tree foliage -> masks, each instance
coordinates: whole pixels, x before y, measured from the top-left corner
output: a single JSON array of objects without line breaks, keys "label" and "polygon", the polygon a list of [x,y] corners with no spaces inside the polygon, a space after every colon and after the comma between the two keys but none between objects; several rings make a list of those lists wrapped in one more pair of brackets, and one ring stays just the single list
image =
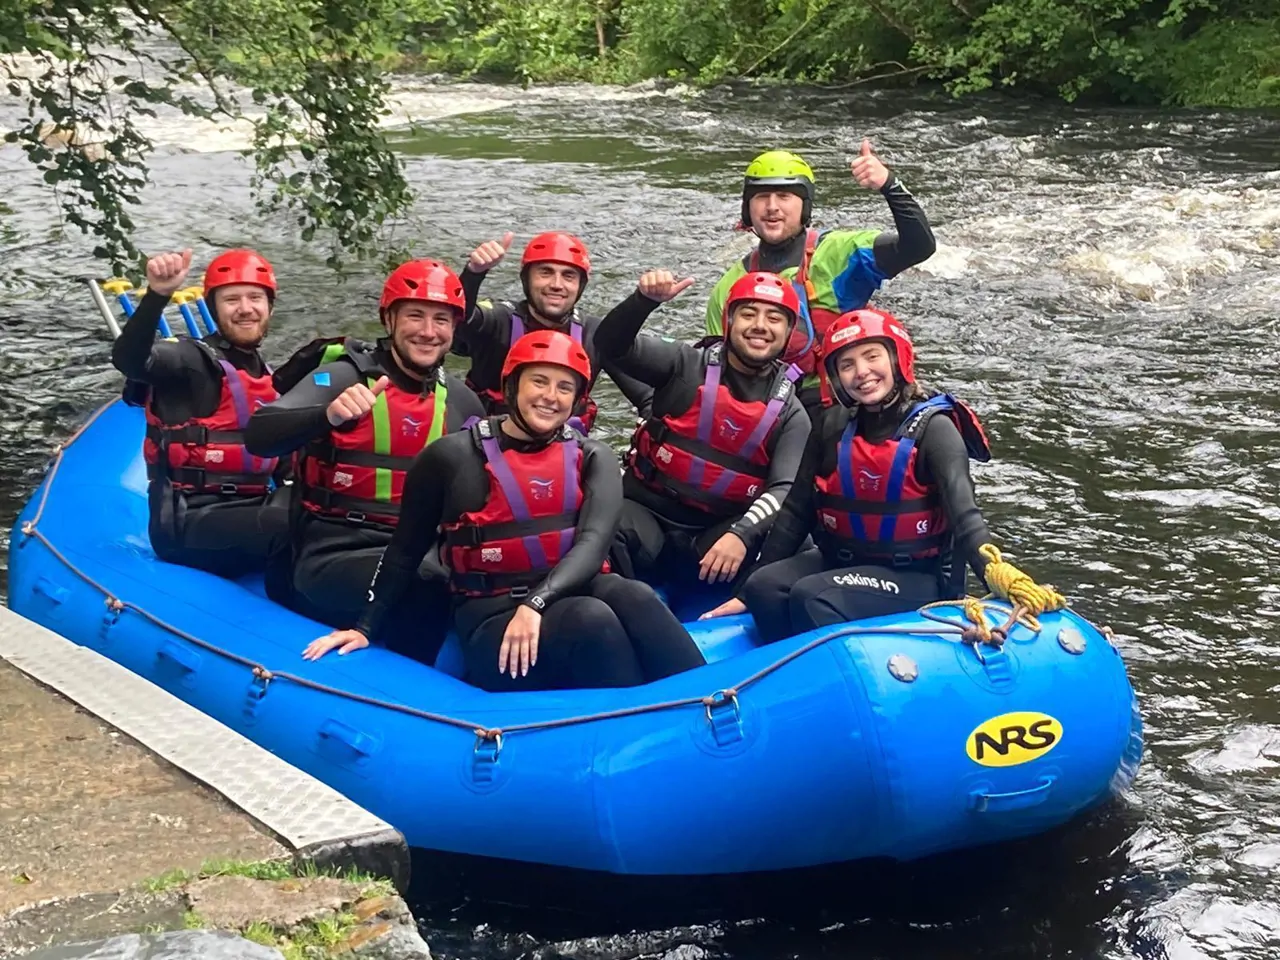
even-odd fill
[{"label": "tree foliage", "polygon": [[[0,0],[0,68],[9,93],[27,104],[26,121],[6,137],[19,143],[57,193],[67,222],[98,238],[94,253],[122,269],[142,256],[133,243],[131,213],[147,180],[147,159],[153,145],[139,120],[171,107],[193,117],[232,119],[249,114],[254,118],[255,189],[261,208],[293,210],[304,239],[323,231],[333,244],[333,263],[345,252],[363,256],[373,251],[380,228],[412,199],[401,169],[380,128],[388,89],[380,64],[399,13],[388,0],[130,0],[122,4],[93,0]],[[251,90],[251,103],[240,103],[229,80]]]}]

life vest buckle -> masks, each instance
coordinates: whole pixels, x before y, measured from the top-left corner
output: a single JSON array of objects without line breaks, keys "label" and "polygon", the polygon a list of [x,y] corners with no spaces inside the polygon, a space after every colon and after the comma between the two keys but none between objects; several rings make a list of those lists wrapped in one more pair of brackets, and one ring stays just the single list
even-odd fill
[{"label": "life vest buckle", "polygon": [[359,511],[349,511],[345,513],[344,518],[347,522],[357,525],[361,525],[365,523],[367,519],[367,515],[363,512]]},{"label": "life vest buckle", "polygon": [[891,558],[893,568],[899,570],[904,569],[912,565],[913,559],[910,554],[896,553]]},{"label": "life vest buckle", "polygon": [[510,588],[509,594],[512,599],[519,600],[525,600],[530,594],[532,589],[528,586],[523,585]]},{"label": "life vest buckle", "polygon": [[223,495],[236,495],[239,491],[237,484],[228,482],[219,483],[219,493]]}]

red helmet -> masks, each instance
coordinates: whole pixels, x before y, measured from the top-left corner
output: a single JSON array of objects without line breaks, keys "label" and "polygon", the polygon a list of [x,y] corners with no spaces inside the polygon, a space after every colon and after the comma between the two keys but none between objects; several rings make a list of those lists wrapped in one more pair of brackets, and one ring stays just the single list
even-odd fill
[{"label": "red helmet", "polygon": [[837,375],[836,360],[845,349],[859,343],[880,342],[885,344],[896,363],[898,373],[904,383],[914,383],[914,349],[907,330],[895,317],[881,310],[866,307],[840,315],[827,330],[822,347],[822,353],[825,372],[833,393],[843,405],[850,407],[856,404],[844,388]]},{"label": "red helmet", "polygon": [[273,269],[268,261],[255,251],[244,249],[234,249],[223,253],[213,259],[207,267],[203,282],[204,294],[207,299],[214,289],[235,284],[251,284],[263,287],[274,297],[277,292],[277,284]]},{"label": "red helmet", "polygon": [[733,309],[738,303],[752,301],[780,306],[790,313],[792,327],[797,322],[800,309],[799,297],[794,284],[776,274],[765,272],[751,272],[738,279],[731,287],[726,298],[722,316],[723,335],[727,338]]},{"label": "red helmet", "polygon": [[465,299],[460,280],[454,272],[437,260],[412,260],[396,268],[388,277],[384,285],[379,304],[380,310],[385,310],[400,300],[416,300],[442,304],[454,308],[461,314],[465,308]]},{"label": "red helmet", "polygon": [[525,334],[512,344],[506,356],[502,370],[503,386],[523,366],[531,364],[549,364],[563,367],[577,374],[581,379],[581,390],[585,390],[591,379],[591,365],[585,350],[567,334],[552,330],[540,330]]},{"label": "red helmet", "polygon": [[560,232],[547,232],[535,236],[525,247],[521,260],[521,271],[535,263],[550,262],[563,264],[578,268],[583,273],[583,285],[590,276],[591,267],[589,255],[586,245],[579,239],[571,234]]}]

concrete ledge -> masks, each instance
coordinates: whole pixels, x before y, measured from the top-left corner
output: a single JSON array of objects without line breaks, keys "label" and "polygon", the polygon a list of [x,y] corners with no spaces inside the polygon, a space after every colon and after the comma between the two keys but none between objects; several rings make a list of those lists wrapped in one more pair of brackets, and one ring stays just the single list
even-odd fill
[{"label": "concrete ledge", "polygon": [[[403,891],[409,883],[409,854],[404,838],[398,831],[344,796],[165,691],[89,648],[82,647],[6,608],[0,607],[0,658],[127,735],[193,779],[208,786],[272,833],[297,860],[313,860],[323,867],[355,867],[390,879]],[[5,789],[4,807],[22,807],[22,780],[20,776]],[[57,764],[57,749],[52,757],[32,761]],[[83,790],[92,795],[92,784],[82,784]]]}]

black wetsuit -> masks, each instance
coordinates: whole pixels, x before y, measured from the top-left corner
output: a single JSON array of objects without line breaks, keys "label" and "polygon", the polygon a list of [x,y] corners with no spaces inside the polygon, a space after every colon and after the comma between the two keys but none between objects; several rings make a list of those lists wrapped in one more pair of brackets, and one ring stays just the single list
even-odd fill
[{"label": "black wetsuit", "polygon": [[[262,570],[269,555],[285,542],[288,520],[283,490],[271,495],[250,497],[212,493],[182,494],[168,480],[153,478],[149,484],[149,534],[154,553],[164,561],[203,569],[225,577],[235,577]],[[264,376],[267,366],[257,350],[240,350],[216,332],[202,339],[209,349],[190,339],[156,341],[156,331],[169,297],[147,291],[112,347],[112,362],[134,385],[145,385],[152,411],[162,422],[176,426],[191,419],[211,416],[221,403],[224,373],[216,356],[254,377]],[[277,468],[277,480],[286,476],[287,469],[284,464]]]},{"label": "black wetsuit", "polygon": [[[790,489],[810,430],[809,417],[794,392],[788,399],[765,446],[769,456],[768,479],[760,495],[746,508],[717,513],[695,507],[648,487],[628,468],[623,480],[625,497],[613,558],[620,573],[683,589],[695,585],[702,556],[728,531],[741,538],[748,551],[738,576],[743,578]],[[653,418],[680,414],[689,409],[706,377],[707,349],[638,334],[643,322],[659,304],[637,292],[613,309],[600,328],[596,343],[606,358],[626,374],[654,387]],[[768,401],[776,382],[776,365],[755,376],[738,371],[725,356],[720,381],[739,401]]]},{"label": "black wetsuit", "polygon": [[[915,480],[936,487],[952,538],[952,548],[941,557],[920,560],[898,568],[866,564],[850,567],[817,547],[795,554],[815,528],[817,509],[815,476],[828,476],[836,469],[837,445],[852,412],[839,405],[826,410],[812,431],[793,487],[761,551],[760,564],[738,592],[756,621],[762,641],[771,642],[820,626],[911,610],[938,599],[963,594],[963,564],[967,562],[981,579],[986,563],[977,548],[990,540],[989,530],[976,503],[968,453],[960,431],[947,415],[934,415],[916,444]],[[857,432],[871,443],[882,442],[893,435],[914,404],[902,401],[878,412],[859,410]]]},{"label": "black wetsuit", "polygon": [[[354,627],[366,603],[369,582],[392,535],[387,527],[314,514],[301,506],[301,489],[296,490],[291,515],[292,575],[268,577],[267,586],[272,598],[302,614],[339,629]],[[327,419],[327,408],[344,390],[364,379],[351,361],[337,360],[305,373],[277,402],[258,410],[251,419],[245,445],[258,456],[285,456],[331,434],[355,429],[358,419],[333,428]],[[438,577],[420,581],[386,623],[383,632],[369,639],[432,663],[447,633],[448,594]],[[476,395],[457,377],[446,372],[447,401],[445,415],[445,435],[462,431],[465,421],[485,415]],[[369,358],[399,389],[415,393],[435,389],[435,372],[423,379],[409,375],[397,364],[384,337]],[[287,364],[278,374],[292,374]]]},{"label": "black wetsuit", "polygon": [[[490,414],[507,413],[506,405],[495,398],[501,396],[501,372],[510,344],[512,312],[518,314],[523,320],[526,332],[543,329],[556,329],[567,333],[570,321],[559,327],[548,326],[534,318],[527,300],[522,300],[515,304],[499,301],[486,305],[478,305],[480,287],[487,274],[464,269],[461,276],[466,302],[466,321],[458,326],[455,335],[453,352],[472,361],[466,380],[480,396]],[[582,324],[583,346],[591,362],[593,376],[592,387],[602,371],[607,373],[625,397],[643,416],[647,415],[652,395],[652,388],[618,371],[603,355],[596,342],[601,318],[577,313],[572,319]],[[575,415],[582,415],[585,401],[575,408]]]},{"label": "black wetsuit", "polygon": [[[622,497],[617,459],[610,449],[598,441],[583,439],[581,483],[583,497],[572,547],[526,597],[518,600],[508,595],[456,599],[455,624],[462,643],[469,681],[488,690],[536,689],[635,685],[699,666],[705,661],[687,632],[647,586],[600,572],[612,538]],[[491,490],[484,459],[471,434],[448,435],[427,448],[410,469],[404,485],[401,519],[368,592],[370,599],[357,627],[368,636],[374,635],[415,580],[418,567],[439,542],[439,527],[484,508]],[[542,612],[538,660],[527,676],[514,678],[497,672],[498,653],[506,627],[520,603]],[[504,433],[497,417],[489,423],[501,449],[533,452],[545,446],[542,441],[519,441]]]}]

